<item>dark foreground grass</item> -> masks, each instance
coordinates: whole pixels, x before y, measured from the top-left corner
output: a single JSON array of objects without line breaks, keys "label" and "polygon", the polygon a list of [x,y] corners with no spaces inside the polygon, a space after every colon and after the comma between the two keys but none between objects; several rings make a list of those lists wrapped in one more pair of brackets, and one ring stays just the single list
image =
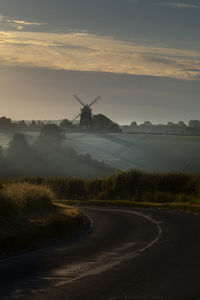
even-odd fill
[{"label": "dark foreground grass", "polygon": [[50,210],[44,211],[40,213],[34,214],[30,214],[14,216],[6,219],[4,218],[0,218],[0,257],[4,257],[9,255],[16,254],[26,251],[37,249],[59,241],[63,239],[68,239],[80,232],[83,226],[84,222],[84,217],[78,208],[70,207],[69,206],[61,207],[53,205]]},{"label": "dark foreground grass", "polygon": [[24,182],[26,183],[7,183],[1,187],[0,196],[0,257],[40,248],[52,242],[68,238],[78,233],[81,229],[85,220],[83,214],[77,208],[58,205],[53,202],[55,199],[55,195],[48,186],[36,185]]}]

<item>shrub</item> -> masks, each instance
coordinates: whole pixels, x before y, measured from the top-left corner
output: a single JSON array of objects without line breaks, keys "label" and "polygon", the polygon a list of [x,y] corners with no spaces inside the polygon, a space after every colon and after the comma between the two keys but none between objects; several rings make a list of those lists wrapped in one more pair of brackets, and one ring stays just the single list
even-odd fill
[{"label": "shrub", "polygon": [[81,179],[75,178],[63,178],[58,179],[53,179],[48,181],[48,182],[52,189],[55,193],[58,198],[65,199],[63,198],[70,199],[84,199],[86,193],[85,188],[85,181]]},{"label": "shrub", "polygon": [[19,211],[18,207],[16,203],[7,199],[5,199],[4,195],[1,190],[0,193],[0,217],[10,217],[17,214]]},{"label": "shrub", "polygon": [[0,180],[0,191],[2,190],[2,186],[4,187],[6,183],[10,185],[14,183],[21,184],[29,184],[40,187],[43,186],[49,186],[55,194],[57,199],[80,200],[89,200],[93,199],[98,200],[123,200],[141,202],[171,203],[170,202],[200,203],[200,175],[191,175],[179,173],[147,173],[137,170],[130,170],[128,171],[122,171],[103,179],[97,178],[89,180],[83,180],[79,178],[66,177],[66,178],[54,178],[49,179],[40,177],[29,177],[18,179],[14,181],[10,180]]},{"label": "shrub", "polygon": [[52,234],[53,232],[57,234],[57,235],[67,233],[67,231],[73,230],[73,228],[78,228],[78,224],[79,226],[83,221],[83,214],[76,208],[72,207],[68,207],[68,209],[64,209],[62,213],[53,214],[47,218],[45,226],[50,230],[48,231]]},{"label": "shrub", "polygon": [[32,184],[24,182],[25,183],[13,183],[5,185],[2,190],[2,197],[5,204],[11,206],[19,213],[27,212],[29,213],[34,212],[38,212],[36,211],[47,209],[52,206],[52,201],[54,198],[54,194],[51,190],[51,189],[46,186]]}]

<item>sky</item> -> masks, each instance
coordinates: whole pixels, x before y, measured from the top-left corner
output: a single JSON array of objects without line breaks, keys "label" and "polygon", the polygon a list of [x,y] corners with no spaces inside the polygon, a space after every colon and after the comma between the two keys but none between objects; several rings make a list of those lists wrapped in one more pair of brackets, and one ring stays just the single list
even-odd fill
[{"label": "sky", "polygon": [[0,0],[0,115],[10,117],[15,120],[50,119],[54,120],[66,118],[71,119],[80,112],[80,104],[73,98],[73,94],[80,96],[85,102],[89,103],[98,96],[102,96],[102,100],[94,107],[93,113],[103,113],[116,122],[123,124],[130,124],[133,120],[139,123],[149,120],[155,123],[177,122],[182,120],[187,122],[191,119],[199,119],[200,103],[199,99],[200,91],[200,0],[66,0]]}]

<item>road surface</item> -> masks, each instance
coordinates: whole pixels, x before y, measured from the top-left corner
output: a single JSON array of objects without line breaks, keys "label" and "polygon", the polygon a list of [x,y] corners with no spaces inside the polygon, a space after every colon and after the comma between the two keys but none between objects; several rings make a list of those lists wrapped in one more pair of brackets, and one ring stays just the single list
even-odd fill
[{"label": "road surface", "polygon": [[0,261],[0,299],[34,299],[105,300],[135,300],[180,299],[195,300],[200,299],[200,216],[187,213],[149,210],[112,209],[100,208],[83,208],[84,212],[94,221],[94,227],[88,236],[80,239],[73,243],[43,250]]}]

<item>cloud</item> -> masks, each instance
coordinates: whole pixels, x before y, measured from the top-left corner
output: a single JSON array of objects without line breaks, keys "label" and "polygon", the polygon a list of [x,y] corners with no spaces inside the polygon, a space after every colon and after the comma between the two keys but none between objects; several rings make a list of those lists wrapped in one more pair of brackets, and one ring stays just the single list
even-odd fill
[{"label": "cloud", "polygon": [[0,16],[0,23],[5,26],[9,28],[10,27],[20,30],[22,30],[27,26],[41,26],[46,25],[46,23],[32,22],[25,21],[23,20],[19,20],[8,17],[1,15]]},{"label": "cloud", "polygon": [[135,4],[138,3],[138,0],[125,0],[125,2],[131,3]]},{"label": "cloud", "polygon": [[31,22],[27,22],[20,20],[7,20],[7,22],[18,24],[20,24],[24,26],[27,25],[41,26],[43,24],[41,23]]},{"label": "cloud", "polygon": [[200,52],[198,51],[176,49],[153,45],[141,44],[138,42],[128,42],[116,40],[111,37],[96,36],[85,32],[76,32],[64,34],[54,33],[31,32],[19,31],[11,31],[7,32],[3,31],[0,34],[0,58],[1,64],[8,65],[39,67],[44,67],[54,69],[89,71],[108,72],[120,74],[146,75],[184,79],[196,79],[197,72],[194,72],[194,69],[200,71]]},{"label": "cloud", "polygon": [[187,3],[179,2],[171,2],[167,3],[168,2],[164,3],[156,3],[156,5],[167,6],[174,8],[181,9],[196,9],[200,8],[200,5],[198,4]]}]

